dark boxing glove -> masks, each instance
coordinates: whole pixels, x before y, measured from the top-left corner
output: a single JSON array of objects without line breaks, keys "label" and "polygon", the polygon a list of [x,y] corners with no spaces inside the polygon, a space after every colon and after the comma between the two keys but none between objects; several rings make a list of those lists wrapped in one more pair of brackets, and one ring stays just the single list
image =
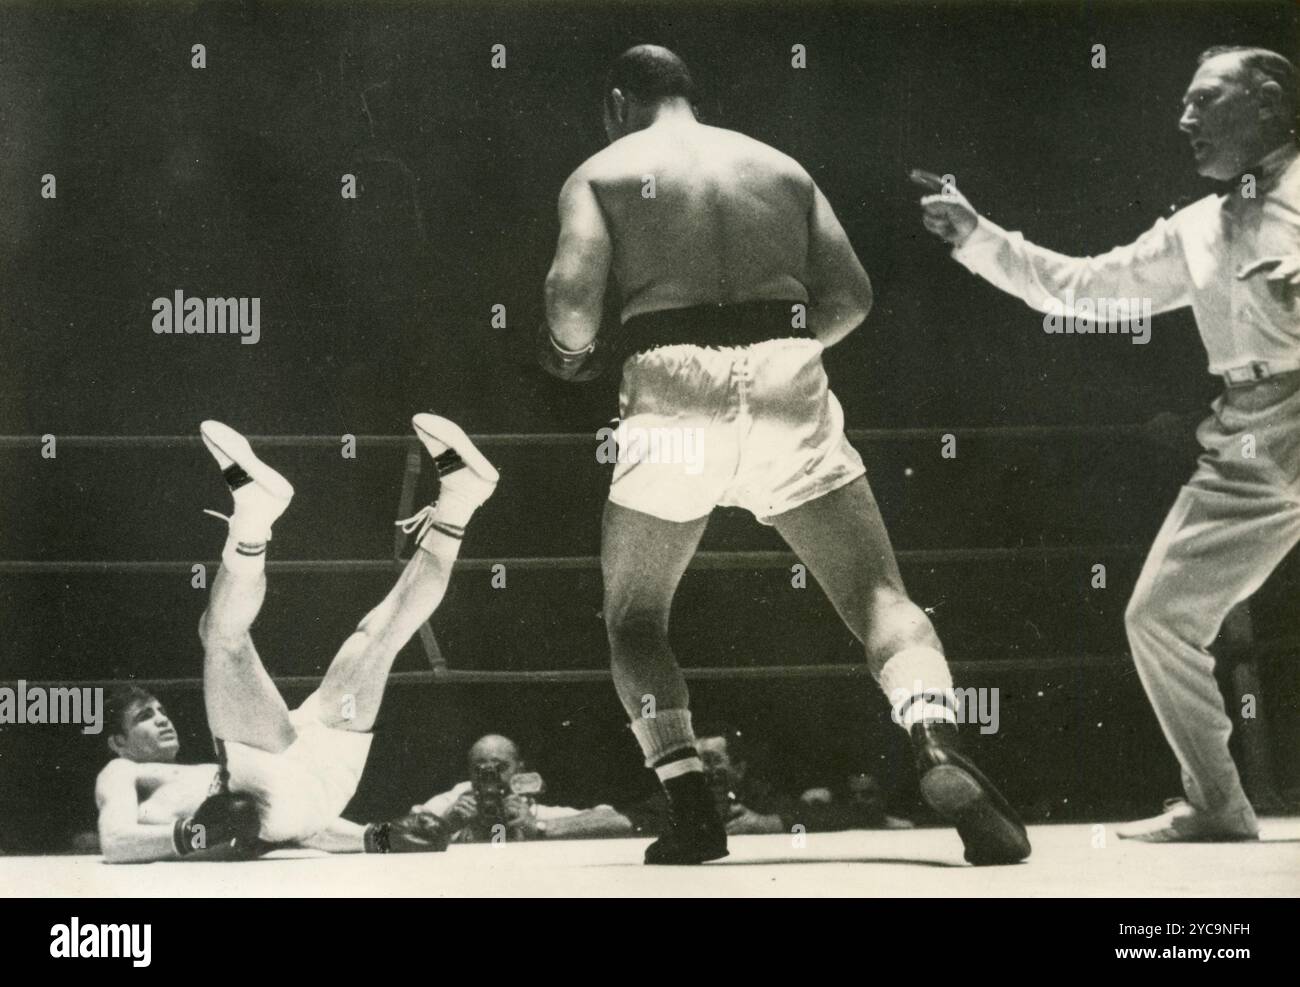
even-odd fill
[{"label": "dark boxing glove", "polygon": [[598,377],[605,371],[608,361],[608,347],[601,344],[599,337],[582,350],[570,351],[560,346],[551,333],[548,324],[544,320],[539,327],[537,343],[537,357],[539,364],[548,374],[569,382],[586,382]]},{"label": "dark boxing glove", "polygon": [[367,824],[364,831],[364,852],[369,853],[392,853],[441,852],[446,850],[451,834],[450,829],[442,819],[429,812],[409,814],[399,819],[388,822]]},{"label": "dark boxing glove", "polygon": [[265,851],[265,846],[258,838],[260,820],[254,800],[244,795],[227,792],[209,796],[190,818],[176,821],[173,833],[174,846],[180,856],[185,857],[202,852],[203,859],[250,859]]}]

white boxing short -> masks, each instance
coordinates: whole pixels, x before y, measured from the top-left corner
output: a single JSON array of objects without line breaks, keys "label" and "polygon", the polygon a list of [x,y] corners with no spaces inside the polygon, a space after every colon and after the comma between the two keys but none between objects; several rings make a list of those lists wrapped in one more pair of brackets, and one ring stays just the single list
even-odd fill
[{"label": "white boxing short", "polygon": [[736,506],[748,510],[761,522],[822,496],[865,474],[863,461],[845,437],[842,408],[830,390],[822,361],[823,345],[811,338],[776,338],[739,346],[663,345],[637,353],[624,362],[620,399],[620,421],[614,432],[618,451],[608,499],[615,504],[669,521],[684,522],[707,516],[715,506]]},{"label": "white boxing short", "polygon": [[260,838],[271,843],[295,842],[317,833],[340,816],[355,792],[365,767],[372,738],[372,734],[331,728],[319,718],[317,694],[313,694],[288,716],[298,736],[284,751],[273,753],[237,742],[224,743],[229,790],[255,798],[261,819]]}]

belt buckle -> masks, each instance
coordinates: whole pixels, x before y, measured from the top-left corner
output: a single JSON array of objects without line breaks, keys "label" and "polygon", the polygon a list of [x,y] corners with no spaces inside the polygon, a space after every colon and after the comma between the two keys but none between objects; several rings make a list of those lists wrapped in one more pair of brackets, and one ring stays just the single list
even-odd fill
[{"label": "belt buckle", "polygon": [[1269,379],[1272,375],[1269,363],[1265,361],[1252,361],[1251,363],[1234,368],[1230,368],[1224,375],[1226,381],[1229,386],[1248,386]]}]

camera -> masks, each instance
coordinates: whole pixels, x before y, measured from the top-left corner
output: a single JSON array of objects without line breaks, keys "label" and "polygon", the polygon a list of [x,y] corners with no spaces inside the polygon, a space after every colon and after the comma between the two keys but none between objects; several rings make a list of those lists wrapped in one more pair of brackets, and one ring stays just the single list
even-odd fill
[{"label": "camera", "polygon": [[500,838],[508,833],[508,823],[505,802],[508,795],[518,795],[527,798],[531,807],[544,788],[544,783],[540,775],[535,772],[519,772],[507,779],[508,766],[502,764],[485,763],[474,766],[471,784],[477,807],[477,815],[468,825],[474,842],[491,842],[494,837]]}]

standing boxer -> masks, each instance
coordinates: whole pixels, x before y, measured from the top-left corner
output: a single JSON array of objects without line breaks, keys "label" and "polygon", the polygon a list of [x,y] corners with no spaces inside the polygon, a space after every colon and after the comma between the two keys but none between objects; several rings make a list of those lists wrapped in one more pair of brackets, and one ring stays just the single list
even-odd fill
[{"label": "standing boxer", "polygon": [[[844,438],[841,408],[828,388],[821,352],[856,329],[872,307],[871,285],[829,203],[803,168],[789,157],[742,134],[698,123],[692,108],[693,81],[681,59],[662,47],[631,48],[614,62],[605,87],[604,116],[610,146],[580,165],[560,191],[560,239],[546,286],[548,325],[540,342],[542,365],[564,379],[581,380],[597,372],[610,347],[598,337],[606,279],[612,268],[622,294],[622,333],[634,351],[623,365],[620,410],[630,448],[620,450],[603,521],[604,608],[615,684],[645,758],[666,790],[672,819],[667,832],[645,852],[649,864],[698,863],[726,855],[726,834],[713,806],[692,729],[686,685],[669,645],[668,626],[672,597],[716,505],[741,506],[778,531],[810,569],[866,652],[866,660],[916,747],[923,796],[936,811],[957,825],[971,863],[1013,863],[1030,853],[1024,829],[995,788],[956,749],[951,676],[940,644],[925,614],[908,599],[860,457]],[[704,453],[685,464],[661,453],[688,444]],[[660,442],[647,456],[647,436]]]},{"label": "standing boxer", "polygon": [[1229,753],[1230,720],[1215,681],[1209,648],[1230,608],[1256,591],[1300,538],[1300,316],[1294,302],[1300,283],[1300,174],[1296,138],[1297,85],[1294,65],[1274,52],[1258,48],[1220,47],[1204,51],[1185,95],[1179,127],[1188,138],[1199,175],[1230,183],[1224,193],[1209,195],[1157,224],[1131,244],[1091,258],[1067,257],[1032,244],[981,217],[955,190],[922,198],[925,227],[956,246],[952,255],[973,272],[1042,311],[1062,312],[1062,299],[1149,298],[1153,313],[1191,306],[1209,358],[1209,371],[1224,378],[1225,390],[1197,432],[1204,451],[1195,474],[1182,489],[1145,562],[1126,613],[1128,638],[1140,678],[1179,763],[1186,797],[1163,814],[1122,829],[1119,835],[1152,842],[1257,839],[1258,824]]}]

